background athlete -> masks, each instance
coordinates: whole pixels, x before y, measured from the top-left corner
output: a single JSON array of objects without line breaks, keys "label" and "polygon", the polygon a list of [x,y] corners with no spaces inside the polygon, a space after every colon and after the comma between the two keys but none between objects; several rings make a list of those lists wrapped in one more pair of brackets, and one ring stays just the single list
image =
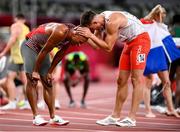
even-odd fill
[{"label": "background athlete", "polygon": [[80,104],[81,104],[81,108],[86,108],[85,98],[89,87],[89,65],[87,55],[82,52],[73,52],[66,55],[65,60],[63,67],[64,71],[64,84],[68,95],[70,99],[69,106],[70,107],[75,107],[75,102],[72,96],[71,91],[71,87],[75,87],[83,78],[84,83],[83,86],[84,89],[82,98]]}]

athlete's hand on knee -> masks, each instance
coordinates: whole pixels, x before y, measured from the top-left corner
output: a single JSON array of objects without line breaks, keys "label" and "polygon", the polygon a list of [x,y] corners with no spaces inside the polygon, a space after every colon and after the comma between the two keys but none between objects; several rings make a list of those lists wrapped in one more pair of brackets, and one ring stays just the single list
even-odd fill
[{"label": "athlete's hand on knee", "polygon": [[47,82],[50,83],[52,82],[52,74],[49,74],[48,72],[47,77]]},{"label": "athlete's hand on knee", "polygon": [[45,81],[47,82],[45,82],[48,87],[52,87],[52,83],[53,77],[52,79],[52,74],[48,73],[46,76],[46,80]]},{"label": "athlete's hand on knee", "polygon": [[36,87],[38,83],[38,81],[40,78],[39,73],[35,72],[33,72],[32,75],[31,79],[32,83],[33,86]]},{"label": "athlete's hand on knee", "polygon": [[38,72],[33,72],[32,75],[32,79],[35,80],[39,80],[40,78],[40,76]]}]

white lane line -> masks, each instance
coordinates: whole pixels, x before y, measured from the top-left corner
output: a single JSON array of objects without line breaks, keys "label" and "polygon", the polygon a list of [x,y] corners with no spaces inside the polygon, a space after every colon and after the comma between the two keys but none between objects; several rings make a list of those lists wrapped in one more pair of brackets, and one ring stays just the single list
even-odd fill
[{"label": "white lane line", "polygon": [[[82,113],[82,111],[78,112],[69,111],[63,110],[65,111],[57,111],[55,112],[59,114],[60,112],[60,115],[63,115],[63,112],[66,112],[66,114],[70,113],[68,114],[78,115],[91,116],[89,115],[94,116],[105,116],[108,114],[99,114],[91,113],[83,111]],[[24,115],[31,116],[32,118],[32,114],[28,113],[18,112],[10,111],[12,112],[9,111],[7,112],[6,113],[6,114],[15,115]],[[46,112],[48,112],[47,110]]]},{"label": "white lane line", "polygon": [[[96,111],[101,112],[107,112],[112,113],[112,111],[113,109],[108,108],[110,109],[106,108],[99,108],[91,106],[89,106],[88,109],[92,110],[96,109]],[[139,112],[138,110],[137,114],[140,115],[145,116],[145,112]],[[128,109],[127,111],[123,110],[121,114],[128,114],[129,113]],[[160,115],[159,116],[163,114],[156,113],[156,116]],[[153,119],[155,119],[154,117]]]},{"label": "white lane line", "polygon": [[[162,123],[157,122],[153,122],[147,121],[143,122],[145,121],[138,121],[138,124],[143,124],[148,125],[152,124],[150,125],[156,125],[171,126],[176,126],[180,123],[176,122],[178,123],[168,123],[160,122]],[[91,123],[93,122],[89,122],[92,124],[82,123],[77,123],[71,122],[71,124],[76,124],[85,125],[94,125],[92,126],[97,125],[95,123],[97,119],[88,118],[84,118],[72,117],[68,116],[67,118],[67,116],[64,118],[71,119],[82,120],[80,121],[84,120],[89,121],[94,121],[94,124]],[[32,123],[32,120],[23,119],[19,118],[14,119],[12,118],[0,118],[1,120],[5,120],[18,121],[31,121]]]},{"label": "white lane line", "polygon": [[[64,128],[66,127],[61,128],[60,126],[55,128],[56,127],[52,127],[38,126],[40,127],[36,126],[32,126],[18,125],[12,125],[4,124],[0,124],[0,126],[7,127],[11,128],[11,127],[26,128],[37,129],[35,128],[40,129],[42,128],[43,131],[47,131],[43,129],[52,130],[57,130],[62,131],[60,130],[65,131],[85,131],[83,130],[89,131],[93,131],[94,132],[92,128],[92,130],[88,128],[89,129],[85,129],[73,128]],[[38,131],[40,131],[39,129]]]},{"label": "white lane line", "polygon": [[[38,127],[41,128],[51,129],[56,130],[54,129],[62,130],[60,129],[67,130],[92,130],[90,131],[94,130],[94,129],[97,130],[97,129],[93,128],[93,126],[96,126],[97,128],[97,124],[92,125],[94,124],[79,123],[72,123],[70,124],[75,125],[88,126],[88,128],[77,129],[75,128],[63,128],[65,127],[61,128],[62,127],[54,128],[48,127],[42,126],[44,127]],[[154,128],[147,127],[148,125],[147,126],[139,127],[138,126],[132,129],[135,129],[133,130],[138,129],[146,129],[144,128],[148,129],[161,130],[169,130],[174,131],[172,130],[177,130],[177,127],[176,129],[172,128],[160,128],[152,127]],[[18,125],[1,124],[0,125],[0,126],[7,127],[5,126],[11,127],[9,126],[14,127],[20,127],[20,128],[24,127],[28,128],[32,128],[32,126]],[[105,126],[103,127],[106,128],[108,127],[109,129],[113,127],[113,125],[109,126]],[[117,128],[121,129],[121,127],[114,126],[117,130]],[[21,120],[14,119],[13,120],[19,121]],[[89,129],[90,126],[92,129]],[[34,129],[37,127],[33,127]]]},{"label": "white lane line", "polygon": [[[97,119],[94,119],[94,120],[100,119],[98,118],[100,117],[105,117],[108,115],[106,114],[99,114],[89,113],[89,112],[87,113],[81,112],[65,111],[64,112],[66,112],[66,113],[65,115],[67,114],[68,115],[68,113],[75,115],[75,118],[78,119],[78,118],[81,119],[80,117],[83,116],[81,115],[88,116],[88,117],[85,117],[83,118],[85,119],[87,118],[91,120],[92,119],[93,121],[93,119],[92,117],[90,118],[88,118],[89,116],[96,116],[97,118]],[[151,119],[143,117],[138,117],[137,115],[137,119],[141,119],[149,121],[149,120],[158,121],[167,121],[171,122],[172,121],[177,121],[175,122],[179,121],[180,124],[180,120],[179,120],[175,118],[172,119],[168,118],[161,118],[159,117]],[[5,112],[8,114],[15,115],[19,115],[28,116],[32,117],[32,114],[19,112],[15,112],[11,111],[13,112]],[[60,113],[60,116],[61,114],[63,118],[71,118],[70,116],[63,116],[63,115],[63,111],[60,111],[58,112],[55,112],[59,114]],[[49,115],[48,115],[44,115],[42,116],[49,117]],[[81,116],[79,117],[77,116]]]},{"label": "white lane line", "polygon": [[110,98],[107,98],[103,99],[105,98],[101,99],[103,98],[99,99],[92,99],[87,101],[87,104],[100,104],[110,102],[112,102],[116,99],[113,97],[108,97]]}]

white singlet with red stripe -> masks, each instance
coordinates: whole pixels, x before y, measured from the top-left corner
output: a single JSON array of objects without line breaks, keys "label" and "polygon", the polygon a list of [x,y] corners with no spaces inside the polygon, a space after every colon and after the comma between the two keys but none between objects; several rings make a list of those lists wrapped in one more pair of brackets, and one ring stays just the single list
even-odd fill
[{"label": "white singlet with red stripe", "polygon": [[128,20],[128,21],[127,25],[123,28],[120,28],[119,31],[119,40],[123,42],[125,42],[123,41],[129,42],[135,38],[137,38],[135,37],[144,32],[145,32],[144,27],[140,20],[131,14],[127,12],[119,11],[105,11],[101,13],[101,14],[105,16],[105,21],[108,22],[109,18],[112,15],[110,14],[116,13],[120,13],[124,15]]}]

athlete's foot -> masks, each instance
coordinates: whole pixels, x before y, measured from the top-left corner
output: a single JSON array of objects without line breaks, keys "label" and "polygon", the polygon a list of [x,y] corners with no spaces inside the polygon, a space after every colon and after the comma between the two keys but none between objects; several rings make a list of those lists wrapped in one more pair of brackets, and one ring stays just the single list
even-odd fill
[{"label": "athlete's foot", "polygon": [[63,119],[59,116],[55,115],[54,118],[50,119],[49,122],[50,125],[60,126],[69,124],[69,121]]},{"label": "athlete's foot", "polygon": [[72,99],[69,103],[69,107],[72,108],[74,108],[76,105],[74,101]]},{"label": "athlete's foot", "polygon": [[148,112],[145,116],[145,117],[150,118],[155,118],[156,116],[154,113],[150,112]]},{"label": "athlete's foot", "polygon": [[180,113],[180,108],[177,108],[176,111],[179,115]]},{"label": "athlete's foot", "polygon": [[33,119],[33,125],[38,126],[43,126],[47,124],[49,122],[47,121],[42,117],[39,115],[38,115],[34,117],[36,118]]},{"label": "athlete's foot", "polygon": [[99,120],[96,121],[96,124],[105,126],[110,125],[116,125],[116,122],[120,119],[118,118],[113,118],[110,114],[109,116],[103,119]]},{"label": "athlete's foot", "polygon": [[85,101],[83,99],[80,104],[81,109],[82,108],[86,108],[87,107]]},{"label": "athlete's foot", "polygon": [[25,110],[30,109],[31,109],[29,102],[26,100],[25,100],[23,105],[20,107],[19,108],[19,109],[23,110],[27,109]]},{"label": "athlete's foot", "polygon": [[14,101],[9,101],[9,103],[4,106],[0,107],[0,110],[12,110],[16,109],[16,102]]},{"label": "athlete's foot", "polygon": [[165,114],[168,116],[175,116],[176,118],[180,118],[180,116],[175,110],[170,112],[170,111],[167,110]]}]

